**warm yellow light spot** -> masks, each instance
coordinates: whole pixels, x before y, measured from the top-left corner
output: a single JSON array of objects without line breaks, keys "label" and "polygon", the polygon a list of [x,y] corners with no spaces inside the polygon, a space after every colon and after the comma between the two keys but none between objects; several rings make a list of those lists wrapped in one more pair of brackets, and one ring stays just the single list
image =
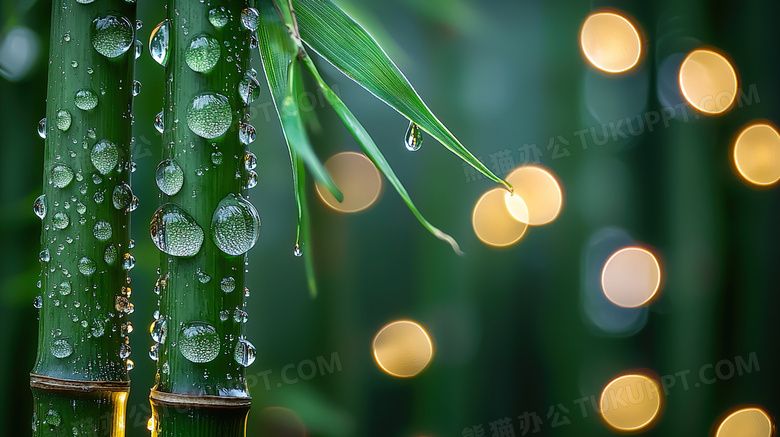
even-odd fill
[{"label": "warm yellow light spot", "polygon": [[260,412],[260,423],[258,435],[265,436],[303,437],[305,437],[307,433],[304,423],[298,413],[290,409],[281,407],[267,407]]},{"label": "warm yellow light spot", "polygon": [[373,343],[373,351],[375,359],[380,368],[390,375],[398,377],[413,377],[425,369],[432,359],[433,353],[433,347],[427,332],[417,323],[410,321],[403,320],[391,323],[382,328],[375,337]]},{"label": "warm yellow light spot", "polygon": [[[477,202],[472,213],[472,223],[475,233],[480,240],[486,244],[499,247],[507,246],[516,243],[524,235],[528,225],[517,220],[509,210],[506,198],[508,192],[502,188],[495,188],[485,193]],[[525,215],[528,215],[522,199],[517,195],[510,199],[509,204],[518,216],[523,216],[522,210],[526,211]]]},{"label": "warm yellow light spot", "polygon": [[699,49],[692,52],[685,58],[680,68],[679,83],[683,94],[688,103],[701,112],[712,114],[720,114],[731,108],[735,100],[738,86],[736,72],[730,62],[723,56],[710,50]]},{"label": "warm yellow light spot", "polygon": [[580,37],[580,43],[584,54],[590,63],[599,69],[609,73],[620,73],[629,70],[638,63],[641,53],[641,42],[639,34],[635,27],[629,20],[622,16],[611,12],[598,12],[590,15],[585,21],[582,27]]},{"label": "warm yellow light spot", "polygon": [[154,417],[150,417],[147,422],[147,430],[152,431],[155,429],[155,422]]},{"label": "warm yellow light spot", "polygon": [[743,130],[736,141],[734,148],[734,160],[739,173],[748,181],[757,185],[770,185],[780,180],[780,135],[774,126],[767,124],[754,124]]},{"label": "warm yellow light spot", "polygon": [[644,249],[636,247],[630,247],[619,250],[608,259],[603,268],[601,281],[602,289],[609,300],[619,306],[629,308],[639,307],[650,301],[658,291],[661,281],[661,272],[659,263],[653,254]]},{"label": "warm yellow light spot", "polygon": [[336,186],[342,191],[344,198],[343,202],[338,202],[329,191],[318,183],[315,188],[321,199],[329,206],[337,211],[349,213],[361,211],[370,207],[379,197],[382,187],[382,181],[379,172],[372,162],[365,155],[354,152],[342,152],[331,157],[324,164]]},{"label": "warm yellow light spot", "polygon": [[[518,220],[531,225],[543,225],[551,222],[557,217],[561,209],[563,201],[563,195],[559,184],[555,177],[547,170],[534,166],[525,166],[517,169],[508,175],[506,179],[514,189],[514,196],[506,195],[506,207],[511,211],[513,216]],[[511,202],[512,197],[521,197],[528,212],[523,212],[522,207],[518,209],[519,202]]]},{"label": "warm yellow light spot", "polygon": [[658,417],[662,403],[661,394],[657,383],[652,379],[644,375],[632,374],[619,377],[608,383],[601,394],[600,403],[600,411],[603,418],[610,427],[622,431],[637,431],[648,426]]},{"label": "warm yellow light spot", "polygon": [[768,417],[767,413],[758,408],[745,408],[732,413],[723,420],[717,430],[715,437],[772,437],[774,432],[772,420]]}]

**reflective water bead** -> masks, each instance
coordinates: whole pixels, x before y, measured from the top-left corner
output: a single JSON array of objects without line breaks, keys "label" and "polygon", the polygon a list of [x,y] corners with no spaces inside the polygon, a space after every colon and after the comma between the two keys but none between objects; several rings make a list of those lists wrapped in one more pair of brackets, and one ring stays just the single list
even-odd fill
[{"label": "reflective water bead", "polygon": [[72,121],[72,117],[70,112],[66,109],[59,109],[56,115],[56,124],[58,129],[62,131],[67,131],[71,127]]},{"label": "reflective water bead", "polygon": [[116,166],[118,164],[119,156],[118,150],[115,144],[105,139],[97,142],[93,147],[90,155],[91,161],[95,167],[101,174],[105,175],[112,171]]},{"label": "reflective water bead", "polygon": [[214,327],[204,322],[196,321],[183,324],[179,337],[179,348],[180,352],[185,358],[194,363],[204,363],[212,361],[219,355],[221,342],[219,336]]},{"label": "reflective water bead", "polygon": [[116,15],[112,13],[104,13],[96,17],[92,23],[90,34],[92,45],[98,53],[109,58],[115,58],[120,56],[126,52],[132,45],[134,41],[134,30],[132,25],[126,17]]},{"label": "reflective water bead", "polygon": [[231,193],[220,201],[212,215],[211,230],[213,240],[219,249],[227,254],[235,256],[245,253],[255,245],[260,231],[260,217],[254,206],[240,195],[236,195]]},{"label": "reflective water bead", "polygon": [[177,194],[182,188],[184,180],[184,172],[175,159],[166,159],[161,161],[156,170],[155,178],[158,188],[164,193],[170,196]]},{"label": "reflective water bead", "polygon": [[36,216],[41,219],[45,218],[47,212],[46,195],[42,194],[37,197],[35,201],[34,200],[33,210]]},{"label": "reflective water bead", "polygon": [[76,107],[82,110],[90,110],[95,108],[98,104],[98,98],[95,92],[89,89],[80,89],[75,93],[74,98],[74,103]]},{"label": "reflective water bead", "polygon": [[150,35],[149,50],[150,54],[157,63],[163,66],[167,64],[169,52],[170,30],[170,21],[167,19],[157,25]]},{"label": "reflective water bead", "polygon": [[190,68],[194,71],[202,73],[210,71],[219,61],[221,54],[221,48],[219,42],[212,36],[204,33],[196,36],[191,40],[189,45],[185,50],[185,61]]},{"label": "reflective water bead", "polygon": [[204,232],[192,216],[179,206],[171,202],[161,205],[155,213],[150,224],[150,231],[153,242],[162,252],[174,256],[188,257],[197,254],[201,247],[204,239]]},{"label": "reflective water bead", "polygon": [[187,109],[187,122],[190,129],[197,135],[207,139],[214,139],[224,134],[229,128],[232,122],[232,109],[228,98],[218,93],[209,91],[195,96]]}]

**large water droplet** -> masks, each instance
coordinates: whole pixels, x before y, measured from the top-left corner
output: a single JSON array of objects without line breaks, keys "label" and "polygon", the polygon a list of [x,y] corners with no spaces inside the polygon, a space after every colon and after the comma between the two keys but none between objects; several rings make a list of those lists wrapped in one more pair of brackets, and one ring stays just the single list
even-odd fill
[{"label": "large water droplet", "polygon": [[115,245],[111,244],[107,246],[104,252],[104,260],[108,265],[112,265],[116,262],[118,255],[118,249]]},{"label": "large water droplet", "polygon": [[422,145],[423,139],[423,133],[419,126],[412,122],[411,122],[406,132],[404,142],[406,148],[410,151],[415,151],[419,150]]},{"label": "large water droplet", "polygon": [[207,323],[197,321],[184,324],[182,327],[179,339],[179,349],[182,355],[191,362],[198,363],[204,363],[212,361],[219,355],[220,349],[220,339],[214,327]]},{"label": "large water droplet", "polygon": [[102,55],[109,58],[116,58],[127,52],[134,42],[133,27],[129,20],[123,16],[118,16],[111,13],[104,13],[96,17],[92,23],[90,34],[92,44],[96,51]]},{"label": "large water droplet", "polygon": [[[73,353],[73,348],[71,344],[67,340],[63,339],[59,339],[52,342],[50,346],[50,350],[52,354],[57,358],[66,358]],[[53,410],[49,410],[50,412]],[[48,414],[47,417],[48,420]]]},{"label": "large water droplet", "polygon": [[57,128],[63,131],[67,131],[70,127],[72,123],[72,117],[70,112],[66,109],[59,109],[56,115],[56,122]]},{"label": "large water droplet", "polygon": [[260,217],[254,206],[240,195],[237,196],[231,193],[220,201],[213,214],[211,225],[212,238],[219,249],[228,254],[236,256],[244,253],[253,247],[257,240],[260,230]]},{"label": "large water droplet", "polygon": [[75,175],[73,171],[70,167],[65,164],[60,163],[53,166],[51,170],[51,180],[53,185],[58,188],[63,188],[70,184],[73,179]]},{"label": "large water droplet", "polygon": [[244,157],[244,166],[247,171],[249,171],[254,170],[257,166],[257,159],[256,155],[252,152],[247,152],[245,156]]},{"label": "large water droplet", "polygon": [[170,196],[172,196],[179,192],[183,185],[184,179],[184,173],[182,169],[176,161],[172,159],[166,159],[161,161],[157,168],[155,177],[157,185],[162,192]]},{"label": "large water droplet", "polygon": [[55,213],[52,219],[52,224],[55,229],[61,230],[67,228],[70,223],[69,217],[65,212],[60,211]]},{"label": "large water droplet", "polygon": [[47,121],[45,117],[40,120],[38,124],[37,131],[38,135],[43,139],[46,139],[47,135]]},{"label": "large water droplet", "polygon": [[260,84],[254,75],[247,71],[238,85],[238,91],[240,96],[246,105],[250,104],[258,98],[260,94]]},{"label": "large water droplet", "polygon": [[99,172],[104,175],[109,173],[116,167],[119,158],[118,154],[118,150],[115,144],[105,139],[98,141],[93,147],[90,156],[92,163]]},{"label": "large water droplet", "polygon": [[249,366],[255,361],[256,357],[256,349],[252,343],[245,339],[242,338],[238,340],[234,349],[234,358],[237,363],[245,367]]},{"label": "large water droplet", "polygon": [[112,203],[115,209],[122,210],[129,210],[131,204],[134,197],[131,187],[126,183],[123,182],[114,187],[112,194]]},{"label": "large water droplet", "polygon": [[164,133],[164,111],[162,110],[155,116],[154,125],[155,129],[160,133]]},{"label": "large water droplet", "polygon": [[225,26],[229,21],[231,17],[229,11],[223,6],[213,8],[208,11],[208,20],[213,26],[217,28],[221,28]]},{"label": "large water droplet", "polygon": [[97,270],[97,266],[96,262],[92,259],[88,257],[81,257],[78,263],[78,271],[84,275],[89,276],[93,274]]},{"label": "large water droplet", "polygon": [[187,120],[189,128],[197,135],[207,139],[214,139],[224,134],[229,128],[232,122],[232,109],[228,98],[215,92],[204,92],[194,97],[187,110]]},{"label": "large water droplet", "polygon": [[234,277],[230,276],[223,278],[220,283],[220,287],[223,292],[228,293],[232,292],[235,288],[236,284],[236,281]]},{"label": "large water droplet", "polygon": [[150,226],[151,237],[156,246],[163,252],[173,256],[187,257],[196,255],[201,248],[204,238],[204,232],[192,216],[179,206],[169,202],[160,206],[153,216]]},{"label": "large water droplet", "polygon": [[239,125],[239,139],[242,144],[247,145],[251,144],[255,140],[256,136],[256,129],[250,124],[241,122]]},{"label": "large water droplet", "polygon": [[254,32],[259,27],[260,21],[260,15],[257,9],[251,7],[241,10],[241,22],[244,28],[250,31]]},{"label": "large water droplet", "polygon": [[124,270],[128,271],[132,270],[135,266],[136,261],[134,256],[133,255],[129,253],[125,253],[123,262],[122,266]]},{"label": "large water droplet", "polygon": [[153,340],[158,343],[165,343],[167,336],[167,320],[165,316],[161,316],[161,317],[153,322],[150,327],[150,334]]},{"label": "large water droplet", "polygon": [[155,29],[151,32],[149,47],[149,51],[153,59],[159,64],[165,66],[168,60],[170,35],[170,21],[167,19],[157,25]]},{"label": "large water droplet", "polygon": [[75,93],[74,98],[74,103],[79,109],[84,110],[90,110],[95,108],[98,104],[98,99],[97,94],[93,91],[89,89],[80,89]]},{"label": "large water droplet", "polygon": [[62,295],[66,296],[70,294],[72,290],[72,286],[71,283],[72,282],[64,281],[60,283],[59,288],[59,293]]},{"label": "large water droplet", "polygon": [[189,45],[185,51],[185,60],[188,66],[194,71],[204,73],[209,71],[218,63],[221,53],[220,43],[212,36],[204,33],[196,36],[191,40]]},{"label": "large water droplet", "polygon": [[42,194],[42,195],[38,196],[34,202],[33,208],[34,214],[41,219],[45,218],[47,212],[46,195]]},{"label": "large water droplet", "polygon": [[100,241],[107,241],[111,238],[112,234],[112,228],[111,224],[105,221],[97,221],[93,228],[93,234],[96,239]]}]

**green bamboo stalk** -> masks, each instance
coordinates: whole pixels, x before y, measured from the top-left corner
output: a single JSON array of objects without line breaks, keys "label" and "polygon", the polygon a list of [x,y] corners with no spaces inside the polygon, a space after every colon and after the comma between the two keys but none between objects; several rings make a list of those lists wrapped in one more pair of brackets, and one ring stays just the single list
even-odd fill
[{"label": "green bamboo stalk", "polygon": [[46,123],[38,131],[46,137],[45,147],[43,195],[36,200],[35,213],[42,218],[41,295],[35,300],[40,312],[37,362],[31,373],[31,384],[34,400],[33,435],[124,436],[125,405],[129,389],[128,367],[132,367],[127,335],[132,328],[125,318],[133,309],[128,300],[130,290],[127,272],[135,262],[129,252],[129,212],[134,208],[135,200],[128,184],[130,180],[131,116],[134,60],[135,4],[124,0],[106,0],[89,4],[66,0],[53,3],[49,63]]},{"label": "green bamboo stalk", "polygon": [[247,145],[254,136],[254,128],[248,125],[248,104],[257,96],[258,84],[249,66],[251,29],[257,25],[257,15],[246,0],[205,1],[170,0],[167,21],[152,36],[150,50],[154,58],[164,65],[168,84],[164,98],[163,131],[163,160],[158,168],[157,181],[162,192],[161,205],[152,219],[150,230],[153,241],[162,252],[157,291],[160,295],[159,312],[150,330],[156,343],[150,354],[157,362],[157,382],[151,393],[153,416],[151,427],[153,436],[243,436],[250,400],[244,368],[254,360],[254,348],[242,337],[245,320],[245,252],[254,245],[259,231],[259,216],[246,198],[247,190],[256,183],[255,156],[247,152]]}]

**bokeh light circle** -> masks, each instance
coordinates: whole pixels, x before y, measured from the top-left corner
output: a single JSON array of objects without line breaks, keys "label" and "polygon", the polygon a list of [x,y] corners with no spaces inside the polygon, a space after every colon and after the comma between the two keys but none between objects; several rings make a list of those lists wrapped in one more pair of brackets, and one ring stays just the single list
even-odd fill
[{"label": "bokeh light circle", "polygon": [[774,434],[774,426],[772,421],[765,411],[759,408],[752,407],[737,410],[726,417],[720,424],[716,432],[715,437],[772,437]]},{"label": "bokeh light circle", "polygon": [[637,431],[648,427],[659,415],[662,404],[661,392],[656,381],[644,375],[638,374],[629,374],[618,377],[607,384],[603,390],[600,399],[600,413],[605,422],[612,428],[619,431]]},{"label": "bokeh light circle", "polygon": [[368,157],[360,153],[354,152],[342,152],[331,157],[324,163],[325,167],[335,184],[341,191],[344,197],[343,202],[339,202],[326,188],[318,183],[315,185],[318,195],[329,207],[340,212],[352,213],[364,210],[373,205],[379,197],[382,189],[382,181],[380,173]]},{"label": "bokeh light circle", "polygon": [[585,21],[580,32],[580,42],[584,55],[592,65],[601,70],[610,73],[621,73],[629,70],[637,64],[641,55],[641,41],[639,33],[634,25],[624,16],[611,12],[599,12],[590,15]]},{"label": "bokeh light circle", "polygon": [[607,261],[604,266],[601,279],[602,289],[607,298],[618,306],[629,308],[639,307],[647,303],[656,295],[661,283],[661,270],[658,261],[654,255],[645,249],[634,247],[628,247],[615,252]]},{"label": "bokeh light circle", "polygon": [[430,337],[423,327],[413,321],[401,320],[389,324],[383,327],[376,335],[373,342],[373,352],[375,360],[381,369],[392,376],[407,378],[415,376],[424,370],[432,360],[433,354],[433,347]]},{"label": "bokeh light circle", "polygon": [[736,98],[738,85],[737,74],[731,63],[722,55],[713,51],[704,49],[693,50],[684,60],[679,71],[679,84],[684,97],[691,106],[704,113],[711,114],[720,114],[731,108]]},{"label": "bokeh light circle", "polygon": [[[563,202],[563,193],[557,180],[548,170],[535,166],[524,166],[516,169],[507,176],[506,181],[513,186],[515,196],[519,196],[524,202],[528,210],[526,223],[535,226],[547,224],[553,221],[559,215]],[[510,200],[511,196],[507,194],[505,197],[508,209],[513,210],[513,204]],[[517,220],[523,220],[523,214],[512,213]]]},{"label": "bokeh light circle", "polygon": [[528,227],[526,223],[518,221],[510,211],[509,206],[513,209],[518,216],[528,215],[528,213],[522,214],[525,204],[522,198],[516,195],[512,198],[508,206],[506,197],[508,192],[502,188],[495,188],[485,193],[477,202],[472,213],[472,226],[477,237],[484,243],[491,246],[500,247],[508,246],[517,242],[523,237]]},{"label": "bokeh light circle", "polygon": [[751,183],[764,186],[773,184],[780,179],[780,135],[774,126],[763,123],[758,123],[745,128],[740,134],[735,143],[734,150],[734,158],[735,164],[741,176]]}]

